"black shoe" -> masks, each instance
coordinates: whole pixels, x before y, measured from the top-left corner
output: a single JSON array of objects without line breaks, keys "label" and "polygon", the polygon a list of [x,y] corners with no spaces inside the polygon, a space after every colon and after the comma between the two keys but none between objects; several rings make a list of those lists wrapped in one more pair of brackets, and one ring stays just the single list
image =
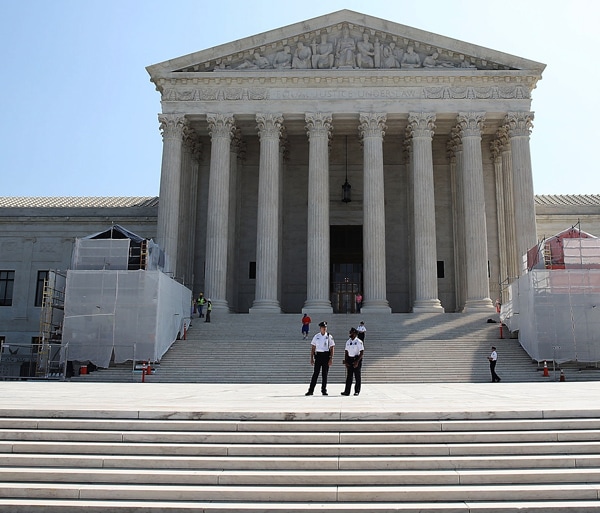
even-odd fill
[{"label": "black shoe", "polygon": [[354,396],[358,396],[359,394],[359,392],[355,392],[354,395]]},{"label": "black shoe", "polygon": [[328,395],[327,391],[323,391],[322,394],[322,395],[327,396]]},{"label": "black shoe", "polygon": [[341,395],[345,396],[349,396],[351,394],[348,392],[342,392]]},{"label": "black shoe", "polygon": [[313,394],[313,392],[311,391],[309,391],[305,393],[305,396],[312,396]]}]

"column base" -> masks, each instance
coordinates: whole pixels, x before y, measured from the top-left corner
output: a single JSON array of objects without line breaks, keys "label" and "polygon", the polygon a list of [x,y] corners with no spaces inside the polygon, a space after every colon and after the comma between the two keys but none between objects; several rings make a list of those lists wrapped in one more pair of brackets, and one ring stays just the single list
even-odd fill
[{"label": "column base", "polygon": [[302,309],[302,313],[306,313],[310,315],[325,314],[325,315],[333,313],[333,309],[331,305],[330,301],[324,300],[306,300],[306,301]]},{"label": "column base", "polygon": [[255,300],[252,306],[249,310],[249,314],[282,314],[281,308],[278,301],[270,300]]},{"label": "column base", "polygon": [[467,299],[467,300],[463,309],[463,313],[471,312],[476,311],[487,311],[491,310],[496,311],[493,303],[490,298],[484,298],[480,299]]},{"label": "column base", "polygon": [[[212,306],[212,310],[213,312],[226,313],[230,313],[230,309],[226,300],[220,300],[214,299],[216,300],[211,300]],[[206,305],[204,305],[204,314],[206,311]]]},{"label": "column base", "polygon": [[391,308],[390,308],[387,300],[372,300],[363,303],[360,313],[363,314],[378,313],[391,314]]},{"label": "column base", "polygon": [[414,302],[412,309],[412,313],[444,313],[444,309],[438,299],[432,299],[428,300],[418,300]]}]

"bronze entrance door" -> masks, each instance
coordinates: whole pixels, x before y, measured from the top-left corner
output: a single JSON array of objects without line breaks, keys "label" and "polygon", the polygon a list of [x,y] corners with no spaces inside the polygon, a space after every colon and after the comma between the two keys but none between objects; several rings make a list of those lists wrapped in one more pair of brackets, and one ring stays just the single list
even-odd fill
[{"label": "bronze entrance door", "polygon": [[356,313],[356,295],[362,291],[362,226],[350,225],[352,226],[331,226],[330,238],[331,242],[331,300],[333,313]]}]

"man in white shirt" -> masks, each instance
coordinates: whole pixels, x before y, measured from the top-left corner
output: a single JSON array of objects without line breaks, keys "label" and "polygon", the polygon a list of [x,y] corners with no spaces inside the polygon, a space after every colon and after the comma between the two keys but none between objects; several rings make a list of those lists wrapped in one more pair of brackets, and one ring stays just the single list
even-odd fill
[{"label": "man in white shirt", "polygon": [[328,395],[327,390],[327,379],[329,368],[332,364],[333,360],[335,343],[333,338],[327,331],[327,323],[323,321],[319,323],[320,333],[315,334],[311,342],[311,347],[310,362],[314,369],[309,388],[306,394],[308,396],[313,395],[321,369],[322,369],[322,382],[321,389],[322,395]]},{"label": "man in white shirt", "polygon": [[490,367],[492,382],[500,382],[501,378],[496,374],[495,369],[498,357],[496,349],[496,347],[492,346],[492,351],[488,359],[490,363]]},{"label": "man in white shirt", "polygon": [[359,395],[361,388],[361,370],[364,353],[364,347],[362,342],[358,337],[358,331],[353,326],[348,334],[350,338],[346,341],[344,364],[346,368],[346,377],[345,390],[340,395],[349,396],[351,391],[353,376],[355,380],[355,396]]}]

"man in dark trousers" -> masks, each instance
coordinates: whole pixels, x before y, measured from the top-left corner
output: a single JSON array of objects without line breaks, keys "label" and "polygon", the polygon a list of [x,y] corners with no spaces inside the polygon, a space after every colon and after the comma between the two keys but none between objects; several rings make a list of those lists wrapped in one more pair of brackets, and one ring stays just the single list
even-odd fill
[{"label": "man in dark trousers", "polygon": [[501,378],[496,374],[495,369],[498,357],[496,349],[496,347],[492,346],[492,351],[488,359],[490,363],[490,367],[492,382],[500,382]]},{"label": "man in dark trousers", "polygon": [[311,347],[310,362],[314,369],[309,388],[306,394],[308,396],[313,395],[321,369],[322,369],[322,382],[321,389],[322,395],[328,395],[327,390],[327,379],[329,368],[333,364],[334,349],[335,343],[333,338],[327,331],[327,323],[323,321],[319,323],[320,333],[315,334],[311,342]]},{"label": "man in dark trousers", "polygon": [[358,396],[361,389],[361,370],[364,353],[364,347],[362,341],[358,336],[358,330],[352,326],[349,333],[349,338],[346,342],[344,364],[346,368],[346,378],[345,389],[340,395],[348,396],[350,395],[353,378],[355,379],[355,390],[354,395]]}]

